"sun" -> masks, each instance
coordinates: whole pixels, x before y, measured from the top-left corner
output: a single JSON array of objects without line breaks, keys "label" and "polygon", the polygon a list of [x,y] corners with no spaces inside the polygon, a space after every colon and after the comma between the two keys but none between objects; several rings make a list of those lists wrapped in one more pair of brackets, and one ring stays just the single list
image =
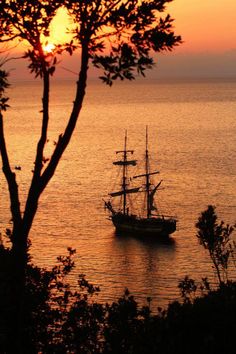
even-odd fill
[{"label": "sun", "polygon": [[48,43],[44,45],[43,48],[44,53],[47,54],[52,53],[55,48],[55,45],[52,43]]}]

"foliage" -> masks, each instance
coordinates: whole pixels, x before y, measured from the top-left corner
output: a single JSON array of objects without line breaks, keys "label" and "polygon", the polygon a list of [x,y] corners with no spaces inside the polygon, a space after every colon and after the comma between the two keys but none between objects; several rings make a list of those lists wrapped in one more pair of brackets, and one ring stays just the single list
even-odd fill
[{"label": "foliage", "polygon": [[[175,301],[169,304],[166,310],[159,309],[158,314],[153,314],[150,309],[150,299],[145,307],[140,307],[132,295],[126,290],[122,297],[110,304],[99,303],[98,299],[99,289],[88,283],[84,276],[80,276],[77,289],[73,289],[68,283],[66,277],[74,268],[73,256],[75,250],[69,249],[68,257],[58,257],[58,263],[50,270],[37,267],[32,264],[28,264],[26,272],[26,283],[24,295],[23,310],[24,314],[21,331],[21,351],[16,352],[29,353],[66,353],[127,354],[174,354],[178,352],[186,354],[190,351],[195,354],[202,353],[206,354],[218,352],[229,354],[234,353],[234,339],[236,324],[236,282],[230,282],[223,284],[216,290],[208,289],[200,297],[196,296],[182,303]],[[1,306],[0,311],[0,352],[12,352],[12,344],[14,340],[11,331],[11,322],[15,320],[10,294],[13,288],[12,275],[9,271],[11,267],[12,256],[11,251],[0,247],[0,276],[1,280],[0,295]],[[190,278],[189,283],[194,290],[193,282]]]},{"label": "foliage", "polygon": [[[49,270],[28,264],[26,270],[26,281],[24,291],[24,300],[22,304],[22,311],[23,315],[21,333],[21,342],[19,346],[22,352],[37,353],[39,352],[48,353],[60,352],[62,347],[64,352],[74,350],[76,346],[80,346],[82,353],[88,353],[90,345],[92,347],[95,342],[95,338],[99,329],[96,323],[99,319],[99,311],[103,310],[103,305],[95,305],[88,301],[98,292],[98,288],[94,287],[85,280],[84,276],[80,275],[79,284],[80,294],[76,291],[72,291],[70,286],[66,280],[66,276],[72,271],[74,264],[72,257],[75,251],[68,248],[68,256],[64,257],[58,257],[58,264]],[[11,270],[12,264],[14,262],[11,251],[1,247],[0,252],[0,261],[1,289],[6,289],[1,292],[0,300],[5,307],[1,306],[1,328],[5,328],[5,333],[0,331],[2,336],[0,352],[12,352],[12,341],[14,341],[14,335],[11,331],[15,313],[14,303],[9,295],[14,289],[13,274]]]},{"label": "foliage", "polygon": [[219,283],[226,282],[228,281],[228,271],[230,262],[230,258],[234,260],[234,255],[236,247],[235,242],[231,240],[231,235],[234,230],[234,226],[227,225],[222,221],[218,224],[218,218],[215,211],[215,207],[209,205],[206,211],[202,212],[201,216],[196,224],[198,231],[197,236],[200,243],[209,253],[211,259],[218,278]]},{"label": "foliage", "polygon": [[9,106],[7,102],[8,102],[9,98],[4,95],[5,91],[9,86],[8,79],[8,73],[4,70],[1,69],[1,64],[0,66],[0,111],[6,111],[6,110]]},{"label": "foliage", "polygon": [[166,320],[167,335],[170,340],[166,343],[168,347],[162,352],[167,353],[198,353],[207,354],[220,353],[233,354],[235,349],[234,336],[235,336],[236,320],[235,314],[236,308],[236,282],[230,282],[226,285],[222,284],[217,290],[211,290],[203,296],[197,297],[191,302],[186,302],[182,304],[178,302],[171,303],[167,311]]},{"label": "foliage", "polygon": [[[73,256],[75,251],[70,249],[67,257],[58,257],[58,264],[50,270],[40,268],[28,263],[26,271],[26,279],[22,309],[23,315],[20,347],[22,353],[36,353],[40,352],[47,353],[112,353],[126,351],[126,348],[131,348],[135,345],[138,335],[144,330],[143,325],[148,320],[150,313],[148,306],[138,310],[138,304],[127,290],[122,298],[112,304],[102,304],[94,300],[100,289],[87,282],[83,274],[79,276],[78,287],[73,291],[65,278],[74,268]],[[0,352],[13,352],[14,335],[11,331],[15,313],[14,303],[9,295],[14,289],[13,275],[11,271],[12,255],[11,251],[0,247],[0,267],[1,283],[0,302],[5,306],[1,306],[0,335]]]},{"label": "foliage", "polygon": [[208,278],[204,277],[200,280],[202,281],[197,282],[193,279],[188,276],[185,276],[184,279],[180,280],[178,286],[178,287],[180,291],[181,297],[183,299],[184,303],[193,303],[194,301],[199,295],[203,297],[208,294],[213,290],[209,281],[208,282]]},{"label": "foliage", "polygon": [[[15,289],[14,275],[14,255],[11,249],[7,249],[0,245],[0,304],[0,352],[45,353],[118,354],[173,354],[178,353],[209,354],[217,352],[233,354],[235,350],[234,340],[236,324],[236,281],[220,282],[218,288],[213,288],[206,277],[199,283],[187,276],[179,283],[179,287],[183,301],[175,301],[170,303],[166,310],[159,308],[157,314],[153,314],[151,310],[151,299],[147,298],[146,306],[141,307],[127,289],[122,297],[110,304],[105,304],[98,301],[99,288],[89,283],[84,275],[80,275],[77,288],[72,288],[67,280],[67,276],[75,268],[73,258],[75,250],[68,248],[68,256],[58,257],[57,265],[50,270],[34,266],[30,261],[29,256],[26,271],[26,279],[21,307],[22,315],[20,336],[21,340],[17,348],[13,345],[15,337],[12,331],[12,325],[15,321],[15,304],[12,300],[12,295]],[[209,225],[216,225],[217,216],[214,211],[214,222]]]},{"label": "foliage", "polygon": [[[229,268],[231,265],[231,276],[235,270],[236,266],[235,259],[235,254],[236,246],[235,241],[231,238],[235,226],[225,225],[224,221],[217,222],[218,218],[214,206],[209,205],[207,209],[201,213],[196,226],[198,230],[197,237],[200,243],[209,253],[210,259],[217,276],[220,288],[232,283],[229,279]],[[186,275],[185,278],[179,282],[178,287],[179,287],[181,296],[185,303],[192,303],[200,293],[202,297],[212,292],[212,288],[207,278],[202,278],[201,282],[198,282]]]}]

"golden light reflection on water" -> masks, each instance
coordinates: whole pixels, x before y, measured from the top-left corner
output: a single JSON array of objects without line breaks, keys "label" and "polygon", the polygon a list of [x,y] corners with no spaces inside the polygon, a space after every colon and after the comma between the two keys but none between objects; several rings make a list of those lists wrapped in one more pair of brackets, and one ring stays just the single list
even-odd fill
[{"label": "golden light reflection on water", "polygon": [[[112,300],[122,294],[124,288],[128,287],[143,302],[146,296],[154,297],[154,305],[164,305],[178,296],[177,283],[179,279],[187,274],[198,279],[206,275],[214,279],[207,255],[198,244],[195,235],[194,225],[200,212],[209,204],[216,205],[220,216],[228,222],[235,222],[236,173],[235,160],[236,150],[235,135],[236,83],[219,82],[215,83],[158,83],[143,83],[118,85],[111,89],[95,83],[91,83],[78,127],[55,175],[41,199],[38,213],[31,233],[33,258],[37,264],[45,266],[53,265],[57,256],[66,253],[66,248],[70,246],[77,249],[77,267],[70,281],[74,282],[78,273],[85,273],[88,279],[102,288],[101,296],[102,300]],[[111,166],[114,156],[114,151],[123,147],[124,130],[128,129],[130,148],[135,149],[137,159],[143,154],[146,124],[149,125],[150,149],[153,153],[153,162],[161,172],[160,177],[165,188],[160,192],[160,206],[179,217],[178,229],[170,243],[115,236],[113,228],[103,209],[102,198],[112,185]],[[18,83],[12,90],[11,110],[7,114],[6,121],[7,137],[13,166],[18,165],[22,167],[21,171],[16,171],[23,200],[31,177],[35,147],[39,132],[40,114],[39,116],[41,94],[37,83]],[[48,151],[49,152],[61,131],[69,112],[73,91],[69,82],[57,82],[53,93]],[[5,186],[1,179],[0,213],[1,229],[10,221]]]}]

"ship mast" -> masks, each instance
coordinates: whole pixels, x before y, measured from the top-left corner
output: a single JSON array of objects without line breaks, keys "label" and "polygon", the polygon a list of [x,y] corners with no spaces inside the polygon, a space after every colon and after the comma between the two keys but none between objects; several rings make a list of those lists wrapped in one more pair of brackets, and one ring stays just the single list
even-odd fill
[{"label": "ship mast", "polygon": [[126,214],[126,207],[127,195],[126,191],[127,183],[126,185],[127,175],[127,129],[125,132],[125,139],[123,155],[123,162],[124,160],[123,169],[122,187],[123,193],[123,214]]},{"label": "ship mast", "polygon": [[147,213],[146,215],[148,219],[149,217],[150,219],[153,206],[153,197],[155,193],[159,186],[160,186],[161,182],[152,190],[150,187],[151,185],[150,180],[150,176],[153,175],[160,173],[158,172],[160,171],[150,172],[149,160],[148,143],[148,128],[146,125],[146,141],[145,160],[145,174],[144,174],[133,176],[133,178],[136,178],[145,177],[145,185],[146,205]]},{"label": "ship mast", "polygon": [[135,152],[132,150],[127,150],[127,131],[125,131],[125,135],[124,150],[116,151],[116,154],[123,154],[122,159],[117,161],[113,162],[113,164],[118,166],[122,166],[122,173],[121,190],[116,192],[109,193],[110,196],[113,197],[121,196],[122,198],[122,213],[127,215],[128,214],[127,203],[127,194],[136,193],[139,191],[140,187],[130,188],[128,188],[129,183],[127,183],[128,166],[136,166],[136,160],[128,159],[128,153],[132,154]]},{"label": "ship mast", "polygon": [[150,204],[150,180],[149,175],[150,177],[149,168],[149,161],[148,144],[148,128],[146,125],[146,144],[145,159],[145,163],[146,179],[146,183],[145,187],[146,193],[146,197],[147,213],[147,217],[148,219],[151,215]]}]

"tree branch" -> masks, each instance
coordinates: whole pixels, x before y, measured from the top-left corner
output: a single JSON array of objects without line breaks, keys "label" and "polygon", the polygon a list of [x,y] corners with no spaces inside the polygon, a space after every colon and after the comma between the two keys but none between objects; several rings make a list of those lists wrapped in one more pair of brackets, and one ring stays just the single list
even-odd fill
[{"label": "tree branch", "polygon": [[43,157],[44,149],[47,139],[47,135],[49,119],[49,103],[50,81],[50,73],[44,66],[43,71],[43,86],[44,84],[43,93],[43,100],[42,98],[43,106],[43,116],[42,123],[41,134],[40,138],[38,142],[36,155],[35,164],[32,181],[30,186],[25,208],[23,220],[24,234],[26,238],[31,227],[35,214],[37,210],[38,202],[41,193],[40,186],[40,181],[41,173],[43,166]]},{"label": "tree branch", "polygon": [[38,179],[41,173],[41,172],[43,165],[42,163],[43,159],[43,154],[44,148],[47,138],[47,134],[49,118],[49,92],[50,88],[49,73],[46,69],[43,78],[44,87],[43,94],[43,100],[42,98],[43,106],[43,118],[42,123],[41,136],[39,142],[38,141],[37,151],[35,163],[34,176],[32,183],[34,182],[34,178]]},{"label": "tree branch", "polygon": [[41,177],[41,192],[45,188],[52,177],[55,171],[60,159],[68,144],[75,128],[76,124],[80,111],[82,107],[83,100],[85,93],[87,77],[88,65],[89,58],[87,45],[83,45],[81,55],[81,68],[77,85],[76,97],[74,103],[72,112],[66,128],[64,134],[59,136],[59,139],[48,165],[44,171]]},{"label": "tree branch", "polygon": [[[23,220],[23,233],[24,237],[27,237],[37,210],[39,197],[51,179],[57,167],[61,157],[65,150],[70,140],[76,125],[77,120],[81,109],[86,87],[88,64],[89,58],[87,45],[83,45],[81,54],[82,58],[81,63],[81,68],[77,85],[76,95],[71,115],[63,135],[60,135],[58,142],[47,166],[41,175],[39,174],[42,170],[42,160],[43,148],[45,144],[48,120],[48,98],[45,91],[44,100],[44,109],[45,109],[43,118],[44,120],[42,127],[42,135],[38,145],[36,161],[34,174],[27,200]],[[49,92],[49,80],[48,83],[45,76],[44,80],[45,90]]]},{"label": "tree branch", "polygon": [[18,190],[18,186],[16,182],[16,178],[15,173],[12,172],[10,167],[8,155],[5,142],[3,123],[3,117],[1,111],[0,114],[0,151],[2,159],[2,169],[8,184],[8,187],[10,196],[11,210],[13,222],[13,233],[14,235],[14,230],[19,228],[21,224],[22,220],[20,209],[20,206]]},{"label": "tree branch", "polygon": [[[103,23],[104,18],[118,5],[120,5],[118,4],[123,2],[120,0],[116,0],[118,1],[113,1],[115,2],[111,3],[111,5],[107,7],[106,12],[105,10],[100,18],[99,17],[98,23]],[[130,0],[127,0],[126,2],[126,6],[128,4]]]},{"label": "tree branch", "polygon": [[0,43],[6,43],[11,41],[18,37],[18,34],[14,34],[16,35],[12,35],[12,36],[5,39],[3,38],[0,39]]}]

